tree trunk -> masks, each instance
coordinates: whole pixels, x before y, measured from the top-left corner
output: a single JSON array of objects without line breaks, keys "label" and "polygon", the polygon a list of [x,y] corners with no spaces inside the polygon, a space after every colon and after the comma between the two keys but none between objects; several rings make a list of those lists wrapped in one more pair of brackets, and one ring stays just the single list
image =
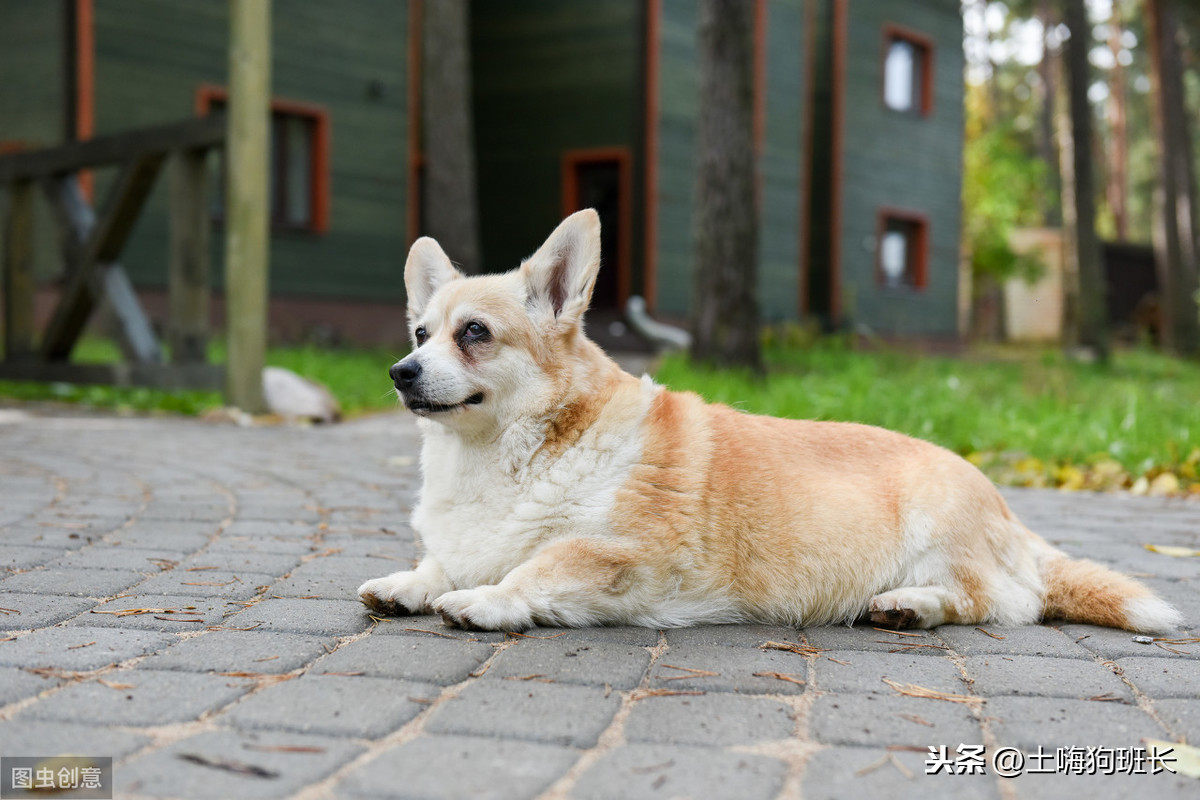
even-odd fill
[{"label": "tree trunk", "polygon": [[469,0],[433,0],[422,4],[422,103],[424,156],[423,217],[422,233],[438,240],[453,259],[467,273],[481,272],[473,125],[471,67],[469,52]]},{"label": "tree trunk", "polygon": [[[1095,183],[1092,159],[1092,114],[1087,93],[1091,82],[1091,70],[1088,58],[1088,44],[1092,37],[1084,0],[1065,0],[1065,21],[1072,34],[1066,48],[1070,134],[1063,137],[1063,145],[1069,143],[1071,176],[1064,175],[1064,214],[1074,226],[1074,254],[1078,279],[1078,343],[1094,352],[1098,361],[1107,363],[1109,350],[1105,279],[1095,224]],[[1072,185],[1069,192],[1066,186],[1069,180]]]},{"label": "tree trunk", "polygon": [[1114,4],[1109,24],[1110,30],[1109,47],[1113,57],[1113,66],[1110,72],[1108,109],[1111,131],[1111,140],[1108,150],[1109,167],[1107,172],[1106,191],[1108,203],[1113,216],[1117,239],[1123,241],[1128,240],[1128,212],[1127,207],[1128,185],[1128,162],[1129,158],[1125,71],[1119,60],[1120,54],[1124,48],[1121,42],[1123,29],[1119,6]]},{"label": "tree trunk", "polygon": [[1197,195],[1192,146],[1185,102],[1182,59],[1177,35],[1181,27],[1174,0],[1147,0],[1156,104],[1156,125],[1159,143],[1159,185],[1156,191],[1155,251],[1158,268],[1165,345],[1179,355],[1190,356],[1200,354],[1200,320],[1197,309],[1200,233],[1197,229]]},{"label": "tree trunk", "polygon": [[1059,155],[1055,142],[1054,131],[1060,67],[1060,58],[1045,43],[1046,34],[1057,22],[1051,7],[1051,0],[1039,0],[1036,15],[1043,27],[1043,55],[1038,67],[1042,90],[1042,106],[1039,116],[1039,155],[1046,166],[1048,188],[1043,201],[1043,220],[1046,227],[1058,227],[1062,225],[1061,201],[1061,181]]},{"label": "tree trunk", "polygon": [[759,218],[753,133],[754,121],[753,36],[755,4],[744,0],[701,0],[699,27],[699,68],[700,90],[696,153],[697,168],[694,234],[695,260],[692,355],[695,359],[723,365],[762,369],[759,339],[759,310],[757,296],[758,225]]}]

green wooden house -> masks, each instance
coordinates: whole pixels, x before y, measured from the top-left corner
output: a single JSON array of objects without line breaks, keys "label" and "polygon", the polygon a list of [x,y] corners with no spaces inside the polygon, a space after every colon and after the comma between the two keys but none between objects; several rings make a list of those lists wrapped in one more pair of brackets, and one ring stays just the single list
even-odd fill
[{"label": "green wooden house", "polygon": [[[833,327],[863,324],[884,335],[956,338],[962,126],[961,20],[958,0],[755,0],[756,120],[762,204],[759,292],[767,322],[815,318]],[[473,105],[483,264],[488,271],[512,268],[536,247],[564,214],[587,205],[599,208],[604,224],[604,270],[594,298],[597,308],[617,310],[631,294],[647,296],[654,313],[685,321],[691,298],[694,132],[697,104],[696,0],[474,0],[470,8]],[[273,4],[272,333],[286,339],[330,329],[351,340],[388,342],[404,339],[402,270],[407,246],[420,232],[420,60],[417,56],[422,0],[359,0],[345,5],[313,0],[278,0]],[[228,23],[226,3],[207,0],[4,0],[0,13],[0,150],[36,147],[219,111],[225,100]],[[160,186],[122,259],[152,316],[165,315],[166,202]],[[50,222],[39,221],[40,269],[52,294],[56,246]],[[102,199],[107,175],[93,177],[94,197]],[[214,190],[213,225],[220,230],[222,209]],[[213,159],[214,187],[222,166]]]}]

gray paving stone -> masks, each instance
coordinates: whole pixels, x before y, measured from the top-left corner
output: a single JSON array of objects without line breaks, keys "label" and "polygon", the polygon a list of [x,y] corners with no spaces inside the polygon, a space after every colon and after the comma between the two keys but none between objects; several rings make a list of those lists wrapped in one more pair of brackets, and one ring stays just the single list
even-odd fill
[{"label": "gray paving stone", "polygon": [[225,620],[224,624],[230,627],[259,626],[262,630],[339,636],[358,634],[367,629],[372,623],[366,609],[360,602],[335,600],[280,598],[268,598]]},{"label": "gray paving stone", "polygon": [[49,667],[68,670],[90,670],[109,666],[133,657],[143,655],[165,647],[176,640],[175,636],[154,631],[132,630],[117,630],[93,627],[57,627],[39,630],[14,640],[0,643],[0,664],[28,667]]},{"label": "gray paving stone", "polygon": [[[367,617],[374,625],[372,635],[392,636],[393,635],[431,637],[468,642],[498,643],[521,638],[520,636],[510,636],[504,632],[486,631],[469,631],[445,626],[441,618],[434,615],[383,617]],[[360,608],[365,608],[359,603]]]},{"label": "gray paving stone", "polygon": [[192,553],[206,546],[219,529],[219,525],[214,522],[190,522],[174,520],[138,521],[116,532],[106,540],[112,544],[137,548],[166,549],[186,553]]},{"label": "gray paving stone", "polygon": [[1091,659],[1092,653],[1059,629],[1045,625],[1032,625],[1013,628],[997,626],[968,626],[946,625],[936,629],[936,635],[955,652],[965,656],[991,654],[1017,655]]},{"label": "gray paving stone", "polygon": [[790,708],[777,700],[757,697],[746,697],[725,693],[694,695],[652,696],[635,701],[624,731],[626,741],[715,746],[725,746],[791,738],[795,724],[793,714]]},{"label": "gray paving stone", "polygon": [[667,629],[665,633],[669,645],[710,645],[757,648],[766,641],[777,640],[798,641],[799,632],[795,629],[787,627],[751,624],[743,625],[734,625],[704,625],[685,628]]},{"label": "gray paving stone", "polygon": [[659,631],[652,628],[624,626],[569,629],[536,627],[524,632],[525,636],[531,638],[553,638],[558,641],[569,642],[595,642],[646,647],[656,646],[659,642]]},{"label": "gray paving stone", "polygon": [[[870,746],[917,745],[921,746],[948,742],[961,743],[983,742],[982,728],[970,710],[963,704],[908,696],[868,694],[829,694],[816,698],[809,712],[810,734],[819,741],[828,744]],[[985,706],[985,713],[992,714],[991,709]]]},{"label": "gray paving stone", "polygon": [[174,670],[193,672],[255,672],[271,674],[286,673],[312,662],[332,649],[336,641],[333,637],[257,631],[214,631],[180,641],[140,662],[139,669]]},{"label": "gray paving stone", "polygon": [[[291,733],[222,730],[197,734],[142,756],[116,770],[117,796],[177,797],[198,800],[227,800],[231,798],[285,798],[323,779],[364,751],[361,745],[347,740]],[[271,778],[242,774],[197,763],[182,756],[195,756],[210,763],[235,762],[260,768],[274,774]]]},{"label": "gray paving stone", "polygon": [[[56,556],[67,550],[80,549],[100,540],[105,532],[82,530],[75,528],[55,527],[55,522],[40,523],[32,521],[4,528],[3,537],[6,544],[24,547],[38,547],[52,550]],[[60,519],[57,524],[63,524]]]},{"label": "gray paving stone", "polygon": [[0,607],[10,610],[0,614],[0,632],[34,629],[53,625],[76,616],[94,606],[95,602],[90,599],[57,595],[0,592]]},{"label": "gray paving stone", "polygon": [[82,755],[121,758],[137,751],[151,741],[148,736],[101,726],[31,720],[0,720],[0,752],[7,756],[35,756]]},{"label": "gray paving stone", "polygon": [[177,564],[185,555],[177,550],[136,548],[102,542],[81,550],[69,552],[52,562],[50,566],[58,568],[114,569],[131,570],[150,575],[162,572],[166,565]]},{"label": "gray paving stone", "polygon": [[1200,657],[1200,645],[1185,645],[1172,648],[1185,652],[1181,655],[1156,646],[1151,643],[1140,643],[1133,641],[1137,634],[1127,631],[1088,625],[1066,625],[1062,629],[1065,634],[1084,648],[1108,660],[1113,660],[1128,657],[1147,657],[1183,659]]},{"label": "gray paving stone", "polygon": [[1125,658],[1117,661],[1125,676],[1129,680],[1142,692],[1153,698],[1173,698],[1200,697],[1200,660],[1172,660],[1156,658]]},{"label": "gray paving stone", "polygon": [[453,641],[432,637],[410,636],[371,636],[344,645],[315,664],[311,671],[315,673],[337,672],[342,673],[360,672],[368,676],[394,678],[440,685],[452,685],[464,680],[496,651],[488,644]]},{"label": "gray paving stone", "polygon": [[325,546],[340,549],[338,556],[344,558],[369,558],[387,561],[390,565],[385,571],[407,570],[415,568],[419,553],[413,534],[404,525],[405,531],[383,534],[379,529],[369,530],[356,529],[352,530],[336,530],[332,528],[324,532],[322,541]]},{"label": "gray paving stone", "polygon": [[1132,746],[1144,738],[1164,738],[1165,731],[1148,714],[1134,706],[1121,703],[1055,698],[1029,697],[997,697],[989,699],[986,708],[992,730],[1000,745],[1031,749],[1041,746],[1048,748],[1081,746],[1110,747]]},{"label": "gray paving stone", "polygon": [[640,682],[650,662],[650,652],[637,646],[552,640],[521,639],[496,656],[486,675],[491,680],[509,680],[532,676],[561,683],[602,686],[607,685],[618,690],[635,688]]},{"label": "gray paving stone", "polygon": [[321,533],[316,524],[291,520],[285,517],[254,519],[240,515],[222,532],[222,537],[266,538],[296,541],[303,541],[307,544],[311,544],[310,538]]},{"label": "gray paving stone", "polygon": [[112,596],[144,580],[146,576],[131,570],[62,568],[49,567],[11,576],[0,582],[0,591],[11,592],[76,596],[100,598]]},{"label": "gray paving stone", "polygon": [[490,736],[581,747],[593,746],[601,733],[610,723],[620,704],[620,695],[602,688],[528,682],[480,681],[467,686],[458,697],[446,701],[434,711],[426,724],[426,730],[432,733]]},{"label": "gray paving stone", "polygon": [[[967,800],[1001,798],[998,779],[989,773],[984,775],[954,775],[941,772],[935,776],[925,774],[926,755],[918,752],[859,747],[831,747],[813,754],[807,762],[800,788],[806,800],[840,800],[844,798],[886,798],[898,800],[926,800],[932,796]],[[947,748],[951,758],[955,747],[965,742],[956,742]],[[908,772],[895,765],[892,759],[898,761]],[[982,744],[980,739],[965,744]]]},{"label": "gray paving stone", "polygon": [[783,762],[767,757],[706,748],[638,744],[620,747],[604,756],[578,779],[570,795],[581,800],[609,800],[616,798],[631,800],[690,797],[711,800],[752,800],[777,797],[788,771]]},{"label": "gray paving stone", "polygon": [[962,694],[968,691],[957,666],[948,658],[934,658],[909,652],[901,653],[881,653],[865,651],[827,651],[812,662],[812,673],[817,687],[823,691],[846,692],[894,693],[894,689],[884,682],[884,678],[903,684],[914,684],[938,691]]},{"label": "gray paving stone", "polygon": [[252,685],[247,681],[224,677],[181,672],[141,670],[116,670],[103,675],[104,683],[89,681],[70,685],[28,706],[17,715],[16,720],[36,719],[52,721],[124,726],[149,726],[189,721],[230,703],[250,689]]},{"label": "gray paving stone", "polygon": [[1096,697],[1109,697],[1132,701],[1132,694],[1122,680],[1111,670],[1095,662],[1082,662],[1076,659],[1064,659],[1033,656],[1008,656],[995,654],[968,657],[965,662],[968,676],[974,679],[975,693],[987,697],[1013,695],[1074,698],[1084,700]]},{"label": "gray paving stone", "polygon": [[238,548],[219,548],[218,544],[227,540],[223,537],[205,551],[192,555],[181,561],[176,570],[193,574],[202,574],[209,571],[222,571],[237,574],[245,573],[264,574],[275,576],[283,575],[298,567],[305,552],[291,553],[280,553],[257,551],[254,547]]},{"label": "gray paving stone", "polygon": [[[719,692],[737,692],[751,694],[795,694],[803,692],[810,676],[808,662],[803,656],[785,651],[697,644],[684,644],[671,647],[660,656],[652,671],[650,686],[657,689],[697,690]],[[783,678],[755,673],[779,673]],[[702,672],[717,673],[708,676]]]},{"label": "gray paving stone", "polygon": [[[923,644],[939,645],[943,643],[935,634],[922,631],[905,631],[910,635],[902,636],[888,631],[876,629],[868,625],[858,625],[851,627],[840,625],[805,628],[802,633],[809,644],[813,647],[829,651],[850,650],[859,651],[888,652],[910,644]],[[942,656],[945,652],[930,648],[922,648],[911,649],[912,654]],[[793,637],[790,641],[801,642],[801,638]]]},{"label": "gray paving stone", "polygon": [[579,757],[579,751],[570,748],[530,742],[456,736],[426,736],[388,750],[348,775],[334,788],[338,797],[394,798],[398,800],[457,800],[462,797],[477,800],[516,800],[536,797],[564,774]]},{"label": "gray paving stone", "polygon": [[140,594],[176,595],[237,600],[248,600],[262,593],[275,579],[273,575],[247,572],[206,571],[192,572],[175,570],[149,578],[137,587]]},{"label": "gray paving stone", "polygon": [[[95,606],[89,611],[72,620],[69,624],[90,627],[154,630],[173,633],[187,633],[205,630],[206,626],[220,623],[225,614],[238,608],[227,606],[224,600],[192,596],[148,595],[141,593],[118,598]],[[150,613],[119,615],[115,612],[142,609],[156,609]]]},{"label": "gray paving stone", "polygon": [[49,676],[38,675],[16,667],[0,667],[0,707],[34,696],[61,683],[59,679]]},{"label": "gray paving stone", "polygon": [[300,563],[298,558],[320,551],[312,538],[262,537],[258,536],[232,535],[226,532],[215,540],[196,556],[198,563],[206,563],[206,558],[220,554],[255,554],[267,556],[281,556],[296,557],[296,563]]},{"label": "gray paving stone", "polygon": [[0,570],[10,571],[20,569],[27,569],[45,564],[61,556],[54,548],[11,544],[7,541],[7,537],[3,537],[5,542],[3,551],[0,551]]},{"label": "gray paving stone", "polygon": [[1184,736],[1188,742],[1200,742],[1200,699],[1193,697],[1188,698],[1171,698],[1154,701],[1154,706],[1160,717],[1172,730],[1173,735],[1166,738],[1173,740],[1180,735]]},{"label": "gray paving stone", "polygon": [[438,696],[439,688],[428,684],[375,678],[320,675],[306,675],[263,689],[220,715],[218,721],[243,729],[279,729],[305,733],[377,738],[396,730],[426,708],[429,702]]}]

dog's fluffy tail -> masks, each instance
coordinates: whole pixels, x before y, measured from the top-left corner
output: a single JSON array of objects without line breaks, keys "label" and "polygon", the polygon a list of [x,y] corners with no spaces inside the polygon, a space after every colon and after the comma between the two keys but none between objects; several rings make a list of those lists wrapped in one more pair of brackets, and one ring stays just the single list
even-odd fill
[{"label": "dog's fluffy tail", "polygon": [[1166,633],[1182,626],[1183,618],[1179,611],[1158,597],[1145,586],[1131,578],[1092,561],[1072,559],[1057,551],[1042,558],[1041,569],[1045,590],[1043,617],[1119,628],[1146,633]]}]

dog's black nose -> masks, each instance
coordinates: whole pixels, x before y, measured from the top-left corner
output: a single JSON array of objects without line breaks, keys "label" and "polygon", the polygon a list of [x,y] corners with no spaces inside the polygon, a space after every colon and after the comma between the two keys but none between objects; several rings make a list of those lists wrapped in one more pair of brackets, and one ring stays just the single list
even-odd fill
[{"label": "dog's black nose", "polygon": [[406,388],[411,387],[420,375],[422,370],[419,362],[404,360],[393,365],[389,371],[389,375],[397,387]]}]

